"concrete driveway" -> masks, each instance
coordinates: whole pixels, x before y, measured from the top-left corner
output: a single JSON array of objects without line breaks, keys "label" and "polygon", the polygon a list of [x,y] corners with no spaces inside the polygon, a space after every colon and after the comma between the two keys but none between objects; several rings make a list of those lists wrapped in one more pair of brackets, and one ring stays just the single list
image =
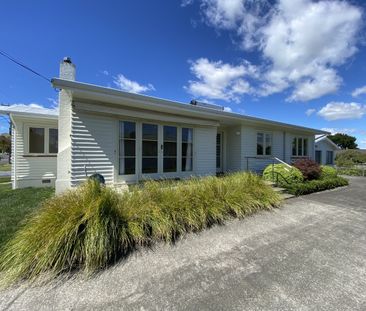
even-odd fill
[{"label": "concrete driveway", "polygon": [[86,281],[75,279],[56,283],[48,286],[28,289],[18,288],[0,293],[0,309],[21,310],[87,310],[261,310],[366,310],[366,178],[352,178],[349,187],[288,200],[283,208],[270,212],[263,212],[241,221],[234,221],[224,226],[218,226],[197,235],[191,234],[174,246],[160,245],[154,250],[140,252],[94,278]]}]

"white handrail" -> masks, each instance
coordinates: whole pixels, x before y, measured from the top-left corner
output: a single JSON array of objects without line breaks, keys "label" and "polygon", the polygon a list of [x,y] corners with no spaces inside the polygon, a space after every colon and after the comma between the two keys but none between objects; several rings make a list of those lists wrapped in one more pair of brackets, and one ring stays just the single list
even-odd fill
[{"label": "white handrail", "polygon": [[292,166],[280,159],[276,157],[273,157],[273,159],[281,163],[290,168],[292,168]]}]

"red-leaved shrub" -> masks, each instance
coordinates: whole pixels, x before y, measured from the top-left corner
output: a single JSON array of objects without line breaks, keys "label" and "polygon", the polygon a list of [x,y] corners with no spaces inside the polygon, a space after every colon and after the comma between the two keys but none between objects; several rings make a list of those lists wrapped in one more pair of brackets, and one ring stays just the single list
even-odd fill
[{"label": "red-leaved shrub", "polygon": [[312,160],[308,159],[299,159],[292,165],[294,166],[300,170],[305,180],[310,180],[319,179],[321,174],[321,168],[319,164]]}]

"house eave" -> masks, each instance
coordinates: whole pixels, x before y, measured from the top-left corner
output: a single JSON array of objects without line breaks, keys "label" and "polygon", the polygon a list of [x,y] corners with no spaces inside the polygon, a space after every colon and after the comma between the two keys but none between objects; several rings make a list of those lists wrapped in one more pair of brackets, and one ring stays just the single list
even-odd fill
[{"label": "house eave", "polygon": [[311,128],[285,123],[238,114],[230,112],[216,110],[204,107],[194,106],[184,103],[143,95],[131,93],[115,89],[84,83],[56,78],[53,78],[52,82],[53,88],[68,90],[72,92],[73,98],[81,100],[90,100],[119,105],[129,106],[135,108],[171,113],[190,117],[194,117],[217,121],[224,125],[240,125],[247,124],[259,126],[273,126],[280,129],[304,132],[311,134],[329,134],[329,132]]}]

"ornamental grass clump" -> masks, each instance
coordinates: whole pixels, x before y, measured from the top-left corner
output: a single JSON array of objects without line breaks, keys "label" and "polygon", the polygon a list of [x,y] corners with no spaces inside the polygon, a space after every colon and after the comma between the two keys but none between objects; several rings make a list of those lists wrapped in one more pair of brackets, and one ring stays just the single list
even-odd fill
[{"label": "ornamental grass clump", "polygon": [[40,279],[47,280],[64,272],[80,270],[89,275],[114,263],[136,248],[162,241],[171,242],[186,233],[199,231],[215,224],[220,224],[233,217],[241,218],[262,209],[270,209],[280,204],[280,197],[257,176],[245,173],[238,173],[220,178],[215,177],[195,178],[179,182],[146,182],[142,188],[135,187],[131,191],[120,194],[107,187],[101,186],[95,181],[89,181],[78,188],[45,201],[39,211],[33,215],[5,246],[0,256],[0,273],[8,284],[25,279],[31,280]]}]

